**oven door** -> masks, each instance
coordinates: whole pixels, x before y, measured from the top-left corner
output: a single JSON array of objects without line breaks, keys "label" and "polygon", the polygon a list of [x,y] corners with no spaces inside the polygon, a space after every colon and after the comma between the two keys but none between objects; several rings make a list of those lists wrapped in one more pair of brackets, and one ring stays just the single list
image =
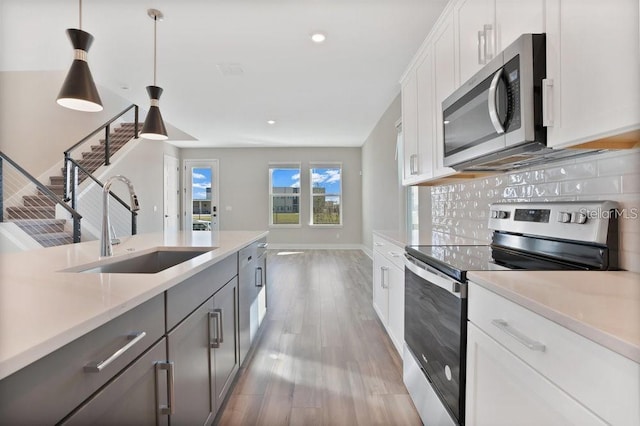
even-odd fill
[{"label": "oven door", "polygon": [[443,404],[452,417],[460,424],[464,424],[465,371],[466,347],[466,320],[467,312],[466,285],[441,274],[411,256],[407,256],[405,264],[405,341]]}]

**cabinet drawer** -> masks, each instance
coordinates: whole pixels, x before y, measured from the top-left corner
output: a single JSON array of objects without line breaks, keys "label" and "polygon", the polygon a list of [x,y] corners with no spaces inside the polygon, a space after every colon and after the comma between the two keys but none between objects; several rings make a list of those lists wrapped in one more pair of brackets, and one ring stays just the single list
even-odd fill
[{"label": "cabinet drawer", "polygon": [[167,299],[167,331],[172,329],[219,289],[237,275],[238,265],[238,254],[234,253],[210,267],[202,271],[179,284],[166,291]]},{"label": "cabinet drawer", "polygon": [[469,320],[555,384],[609,423],[625,425],[640,424],[640,407],[637,403],[640,399],[640,365],[578,334],[478,285],[471,283],[469,287],[468,306],[468,316]]},{"label": "cabinet drawer", "polygon": [[[164,295],[159,295],[76,340],[8,377],[0,382],[0,418],[4,424],[52,424],[59,421],[153,344],[161,338],[164,332]],[[128,337],[132,335],[140,335],[141,331],[146,334],[99,372],[86,372],[85,366],[107,359],[133,340]]]},{"label": "cabinet drawer", "polygon": [[373,239],[373,247],[374,251],[378,251],[380,253],[401,269],[404,269],[404,248],[392,243],[385,239],[374,234]]}]

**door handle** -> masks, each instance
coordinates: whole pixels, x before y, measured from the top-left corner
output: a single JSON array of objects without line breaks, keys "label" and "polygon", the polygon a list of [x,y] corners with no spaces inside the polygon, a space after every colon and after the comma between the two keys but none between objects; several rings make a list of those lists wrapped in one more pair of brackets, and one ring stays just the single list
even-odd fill
[{"label": "door handle", "polygon": [[[156,384],[156,404],[161,415],[173,415],[175,412],[175,399],[174,376],[174,362],[158,362],[155,364]],[[167,370],[167,392],[168,404],[166,405],[160,404],[160,396],[158,382],[159,384],[159,370]]]},{"label": "door handle", "polygon": [[503,70],[501,67],[494,75],[491,82],[489,89],[488,96],[488,106],[489,116],[492,124],[497,134],[503,134],[505,131],[503,124],[502,124],[498,115],[496,99],[497,89],[498,84],[500,80]]}]

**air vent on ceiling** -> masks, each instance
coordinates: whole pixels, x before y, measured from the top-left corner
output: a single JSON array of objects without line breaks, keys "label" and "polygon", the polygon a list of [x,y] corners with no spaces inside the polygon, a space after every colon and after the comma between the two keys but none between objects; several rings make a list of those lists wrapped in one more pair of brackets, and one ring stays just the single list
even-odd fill
[{"label": "air vent on ceiling", "polygon": [[242,64],[234,63],[220,63],[216,65],[219,72],[224,76],[241,76],[245,73],[241,65]]}]

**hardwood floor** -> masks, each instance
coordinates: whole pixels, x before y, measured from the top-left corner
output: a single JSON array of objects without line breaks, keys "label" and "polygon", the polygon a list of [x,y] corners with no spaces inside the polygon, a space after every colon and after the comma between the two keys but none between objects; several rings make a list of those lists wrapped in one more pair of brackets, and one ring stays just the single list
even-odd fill
[{"label": "hardwood floor", "polygon": [[421,425],[420,419],[402,382],[401,360],[372,308],[372,262],[359,250],[306,250],[292,253],[270,251],[268,261],[268,311],[256,350],[240,372],[237,384],[220,418],[220,425]]}]

